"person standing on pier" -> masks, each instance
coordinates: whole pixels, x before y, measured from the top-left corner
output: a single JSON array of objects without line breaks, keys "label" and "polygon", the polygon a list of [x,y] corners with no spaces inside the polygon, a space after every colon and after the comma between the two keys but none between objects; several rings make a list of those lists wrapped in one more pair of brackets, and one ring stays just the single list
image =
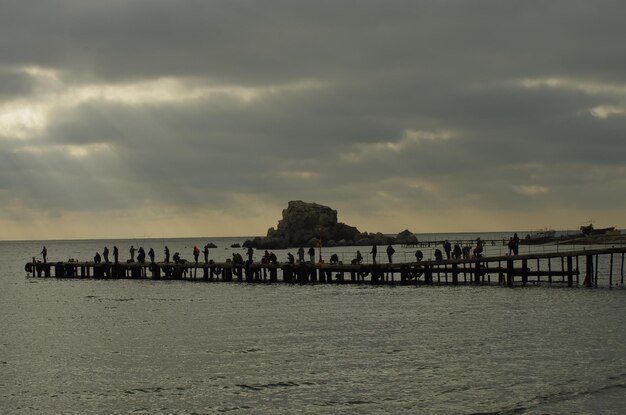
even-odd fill
[{"label": "person standing on pier", "polygon": [[113,248],[113,252],[114,260],[116,264],[119,262],[119,251],[117,247],[118,246],[114,246]]},{"label": "person standing on pier", "polygon": [[386,251],[388,258],[388,262],[391,263],[392,263],[392,258],[395,252],[395,249],[391,246],[393,245],[389,244],[386,250]]},{"label": "person standing on pier", "polygon": [[288,263],[290,264],[294,264],[295,262],[295,258],[291,252],[288,252],[287,255],[288,259]]},{"label": "person standing on pier", "polygon": [[252,247],[250,245],[247,250],[248,262],[251,263],[253,262],[253,254],[254,252]]},{"label": "person standing on pier", "polygon": [[303,247],[300,247],[297,252],[298,254],[298,261],[302,263],[305,262],[304,257],[304,251]]},{"label": "person standing on pier", "polygon": [[200,251],[198,247],[196,246],[194,246],[193,250],[193,254],[196,265],[198,264],[198,262]]},{"label": "person standing on pier", "polygon": [[130,261],[133,262],[134,262],[134,258],[136,249],[135,249],[133,245],[132,244],[129,250],[130,256]]},{"label": "person standing on pier", "polygon": [[377,246],[375,243],[372,247],[371,253],[372,255],[372,260],[374,265],[376,264],[377,250]]},{"label": "person standing on pier", "polygon": [[515,243],[513,237],[510,237],[509,241],[508,242],[509,256],[513,255],[513,254],[515,250]]},{"label": "person standing on pier", "polygon": [[105,246],[103,250],[103,254],[104,260],[105,263],[109,263],[109,250],[107,246]]},{"label": "person standing on pier", "polygon": [[515,232],[513,237],[514,245],[513,253],[517,256],[519,253],[520,238],[518,236]]},{"label": "person standing on pier", "polygon": [[455,244],[452,253],[452,257],[455,259],[461,259],[462,255],[462,250],[459,244]]},{"label": "person standing on pier", "polygon": [[203,252],[204,258],[204,262],[207,263],[208,263],[209,247],[209,246],[207,243],[204,247]]},{"label": "person standing on pier", "polygon": [[47,261],[47,249],[44,245],[43,248],[41,252],[43,259],[43,263],[46,263]]},{"label": "person standing on pier", "polygon": [[144,247],[140,247],[138,250],[138,262],[144,263],[145,262],[145,258],[146,254],[144,249],[142,248]]},{"label": "person standing on pier", "polygon": [[356,254],[356,258],[352,261],[354,261],[354,264],[361,264],[363,259],[362,255],[360,251],[361,250],[357,250]]},{"label": "person standing on pier", "polygon": [[451,255],[452,247],[449,241],[447,240],[446,240],[443,245],[444,250],[446,254],[448,260],[452,259],[451,258]]},{"label": "person standing on pier", "polygon": [[154,263],[155,257],[155,253],[153,249],[154,248],[150,248],[148,252],[148,256],[149,256],[151,264],[152,263]]},{"label": "person standing on pier", "polygon": [[169,263],[170,253],[169,249],[166,245],[164,248],[165,260],[166,263]]},{"label": "person standing on pier", "polygon": [[94,257],[94,263],[97,264],[101,263],[101,257],[99,253],[97,251]]},{"label": "person standing on pier", "polygon": [[308,254],[310,258],[310,261],[313,265],[315,262],[315,248],[312,246],[311,246],[308,251]]}]

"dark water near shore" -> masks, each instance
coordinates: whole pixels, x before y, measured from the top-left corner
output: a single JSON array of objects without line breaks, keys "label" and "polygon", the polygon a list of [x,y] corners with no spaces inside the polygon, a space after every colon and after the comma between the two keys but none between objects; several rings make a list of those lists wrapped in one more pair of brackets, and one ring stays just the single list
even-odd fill
[{"label": "dark water near shore", "polygon": [[[407,287],[258,285],[172,281],[27,279],[23,270],[24,263],[41,250],[41,242],[0,242],[0,413],[331,413],[441,413],[538,413],[621,414],[626,404],[626,293],[624,289],[460,287]],[[223,260],[236,250],[223,248],[246,238],[213,238],[139,241],[47,241],[50,260],[89,259],[105,245],[117,244],[124,259],[130,244],[153,247],[160,259],[163,242],[189,259],[192,247],[213,240],[220,248],[211,252],[212,259]],[[335,250],[350,258],[356,247]],[[497,254],[500,246],[487,246],[487,253]],[[397,247],[399,261],[404,251]]]}]

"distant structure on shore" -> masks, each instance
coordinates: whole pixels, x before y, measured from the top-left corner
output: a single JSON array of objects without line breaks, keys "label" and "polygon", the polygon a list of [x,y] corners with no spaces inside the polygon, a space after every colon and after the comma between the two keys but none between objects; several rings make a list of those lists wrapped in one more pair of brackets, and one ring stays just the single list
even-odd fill
[{"label": "distant structure on shore", "polygon": [[360,232],[356,227],[338,222],[337,211],[329,207],[315,203],[309,203],[298,200],[288,202],[288,208],[282,211],[282,218],[278,223],[277,228],[270,228],[265,237],[257,237],[252,240],[247,240],[242,246],[263,249],[285,249],[290,247],[309,246],[317,246],[320,242],[325,246],[359,246],[397,244],[417,244],[418,240],[413,233],[407,229],[395,237],[384,235],[380,232],[374,233]]}]

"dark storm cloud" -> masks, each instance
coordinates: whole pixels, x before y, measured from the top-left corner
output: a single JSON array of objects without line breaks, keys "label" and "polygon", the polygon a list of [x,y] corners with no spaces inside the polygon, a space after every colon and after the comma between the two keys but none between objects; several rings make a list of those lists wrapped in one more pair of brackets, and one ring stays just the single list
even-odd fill
[{"label": "dark storm cloud", "polygon": [[[42,211],[97,211],[103,209],[129,209],[143,203],[164,206],[228,207],[233,193],[283,201],[299,198],[367,210],[380,193],[414,209],[469,206],[519,210],[577,204],[590,209],[626,203],[618,188],[623,185],[626,123],[626,59],[621,42],[626,36],[626,7],[619,1],[503,2],[499,1],[315,2],[291,1],[251,2],[50,0],[11,2],[0,12],[0,198],[11,197]],[[583,201],[577,199],[583,189],[590,196]]]}]

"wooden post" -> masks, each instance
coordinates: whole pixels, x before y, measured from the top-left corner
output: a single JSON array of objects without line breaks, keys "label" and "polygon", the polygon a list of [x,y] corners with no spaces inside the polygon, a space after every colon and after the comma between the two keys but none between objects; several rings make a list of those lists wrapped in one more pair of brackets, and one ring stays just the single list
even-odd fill
[{"label": "wooden post", "polygon": [[622,253],[621,260],[621,285],[625,284],[624,283],[624,253]]},{"label": "wooden post", "polygon": [[427,284],[431,284],[433,283],[433,279],[432,270],[431,266],[427,265],[424,270],[425,280],[425,281]]},{"label": "wooden post", "polygon": [[598,271],[599,267],[598,254],[596,254],[595,263],[595,270],[594,281],[594,285],[597,289],[598,285]]},{"label": "wooden post", "polygon": [[551,258],[548,258],[548,280],[549,284],[552,284],[552,277],[551,262]]},{"label": "wooden post", "polygon": [[457,285],[458,283],[458,276],[459,272],[458,268],[458,264],[454,263],[453,265],[452,263],[452,281],[453,285]]},{"label": "wooden post", "polygon": [[514,264],[513,260],[509,259],[507,261],[507,282],[506,282],[508,286],[513,286],[514,284]]},{"label": "wooden post", "polygon": [[523,286],[526,286],[528,279],[528,266],[527,259],[522,259],[522,282]]},{"label": "wooden post", "polygon": [[593,256],[591,255],[586,255],[586,276],[584,282],[585,287],[589,288],[593,286]]},{"label": "wooden post", "polygon": [[569,256],[567,258],[567,276],[568,280],[567,282],[569,287],[572,287],[573,285],[573,263],[572,258],[573,257]]},{"label": "wooden post", "polygon": [[476,261],[475,263],[474,278],[474,283],[476,284],[480,284],[481,272],[481,266],[480,261]]},{"label": "wooden post", "polygon": [[612,287],[613,283],[612,285],[613,263],[614,258],[613,257],[613,253],[611,253],[610,256],[610,262],[609,279],[609,286]]},{"label": "wooden post", "polygon": [[538,257],[536,261],[537,277],[537,283],[541,282],[540,281],[541,274],[540,271],[540,260]]}]

